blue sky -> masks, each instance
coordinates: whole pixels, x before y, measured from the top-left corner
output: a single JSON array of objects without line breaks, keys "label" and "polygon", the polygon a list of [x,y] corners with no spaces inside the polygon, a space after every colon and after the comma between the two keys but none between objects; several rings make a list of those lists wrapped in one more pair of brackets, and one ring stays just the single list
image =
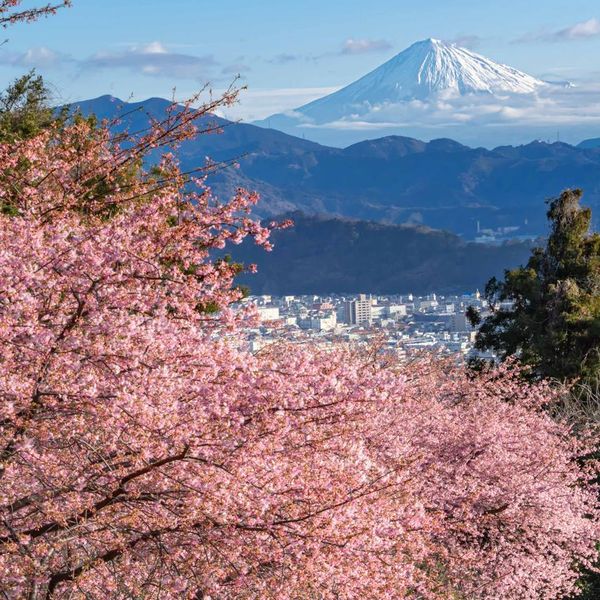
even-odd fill
[{"label": "blue sky", "polygon": [[231,81],[235,73],[241,73],[249,88],[232,114],[249,120],[291,108],[354,80],[418,40],[431,37],[457,41],[485,55],[539,77],[593,82],[600,74],[600,2],[596,0],[491,0],[410,0],[299,0],[230,0],[226,2],[209,2],[202,0],[73,0],[73,7],[47,20],[6,30],[7,43],[0,48],[0,76],[3,86],[29,68],[36,67],[52,85],[60,101],[73,101],[108,93],[124,98],[144,99],[150,96],[169,97],[175,87],[179,97],[192,93],[207,81],[218,91]]}]

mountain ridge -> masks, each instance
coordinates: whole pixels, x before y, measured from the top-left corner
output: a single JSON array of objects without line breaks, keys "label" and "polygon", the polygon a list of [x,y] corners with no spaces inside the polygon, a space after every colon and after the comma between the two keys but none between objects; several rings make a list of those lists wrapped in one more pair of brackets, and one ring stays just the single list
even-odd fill
[{"label": "mountain ridge", "polygon": [[[239,168],[226,169],[211,176],[210,185],[218,196],[229,197],[239,186],[258,191],[262,197],[255,214],[261,217],[276,216],[287,211],[298,210],[312,214],[321,213],[391,223],[419,223],[438,229],[447,229],[471,239],[477,235],[478,229],[514,227],[512,235],[536,237],[546,231],[546,199],[555,196],[566,187],[583,187],[586,192],[585,203],[592,207],[596,222],[600,214],[600,183],[596,175],[600,169],[600,149],[579,148],[566,144],[535,141],[521,146],[499,146],[493,149],[469,147],[447,138],[427,142],[404,136],[390,136],[363,141],[344,148],[334,148],[249,124],[232,123],[217,117],[205,117],[223,126],[224,134],[202,136],[181,146],[178,155],[185,170],[197,168],[208,155],[215,161],[239,159]],[[161,116],[156,110],[169,104],[167,100],[135,103],[122,103],[105,96],[79,104],[84,112],[110,118],[123,114],[122,128],[141,129],[149,111],[156,119]]]},{"label": "mountain ridge", "polygon": [[239,277],[239,283],[247,285],[253,294],[352,294],[366,291],[377,294],[393,294],[462,293],[482,288],[491,276],[501,276],[505,268],[513,268],[525,263],[533,244],[524,242],[509,243],[496,246],[469,243],[450,233],[417,226],[395,225],[320,216],[310,216],[297,212],[285,215],[294,221],[293,228],[273,232],[274,249],[266,254],[251,241],[227,250],[235,261],[258,264],[258,273]]}]

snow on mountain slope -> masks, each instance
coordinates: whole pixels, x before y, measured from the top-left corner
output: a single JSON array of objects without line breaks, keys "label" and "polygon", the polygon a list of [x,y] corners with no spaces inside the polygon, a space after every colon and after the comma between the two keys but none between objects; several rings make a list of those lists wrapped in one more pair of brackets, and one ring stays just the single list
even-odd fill
[{"label": "snow on mountain slope", "polygon": [[496,63],[470,51],[432,38],[415,44],[360,79],[336,92],[296,109],[300,113],[318,123],[369,110],[374,106],[415,100],[426,101],[441,93],[462,95],[473,94],[529,94],[546,85],[544,82],[508,66]]},{"label": "snow on mountain slope", "polygon": [[274,115],[255,124],[268,128],[273,128],[327,145],[344,146],[367,139],[393,135],[422,139],[451,138],[470,145],[492,147],[509,144],[521,144],[536,139],[555,139],[559,129],[562,140],[573,141],[589,135],[590,123],[600,128],[600,101],[595,87],[574,86],[564,82],[548,82],[455,45],[431,38],[414,44],[379,67],[347,86],[295,109]]},{"label": "snow on mountain slope", "polygon": [[415,101],[429,101],[444,95],[465,96],[471,94],[529,94],[548,84],[516,69],[495,62],[463,48],[434,39],[428,39],[414,44],[379,67],[353,83],[335,92],[296,109],[295,116],[315,124],[321,124],[339,119],[356,117],[369,112],[378,106]]}]

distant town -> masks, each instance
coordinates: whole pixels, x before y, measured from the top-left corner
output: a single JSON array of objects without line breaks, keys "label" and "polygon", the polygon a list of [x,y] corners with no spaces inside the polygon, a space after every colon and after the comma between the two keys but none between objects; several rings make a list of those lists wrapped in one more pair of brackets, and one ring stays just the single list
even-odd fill
[{"label": "distant town", "polygon": [[484,355],[474,348],[476,332],[464,314],[469,306],[476,307],[484,317],[490,311],[487,302],[478,291],[460,296],[445,296],[434,294],[420,297],[411,295],[334,295],[272,296],[266,295],[249,297],[244,302],[253,303],[257,308],[260,324],[249,331],[248,340],[249,350],[255,352],[272,343],[283,340],[301,342],[309,341],[323,345],[328,345],[341,342],[368,343],[376,341],[384,350],[403,358],[422,350],[430,350],[448,354],[462,354],[465,358],[490,356]]}]

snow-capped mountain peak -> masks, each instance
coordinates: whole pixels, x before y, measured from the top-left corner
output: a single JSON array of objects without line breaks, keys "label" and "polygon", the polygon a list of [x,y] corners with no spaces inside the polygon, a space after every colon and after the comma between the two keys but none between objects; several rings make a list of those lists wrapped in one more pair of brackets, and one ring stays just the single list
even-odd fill
[{"label": "snow-capped mountain peak", "polygon": [[544,84],[544,82],[508,66],[493,61],[464,48],[431,38],[416,43],[352,85],[362,84],[356,87],[377,86],[396,91],[396,96],[388,99],[398,101],[405,99],[426,99],[433,93],[450,90],[463,95],[471,93],[531,93]]},{"label": "snow-capped mountain peak", "polygon": [[472,94],[496,95],[503,94],[530,94],[548,84],[516,69],[493,61],[464,48],[431,38],[416,43],[353,83],[335,92],[296,109],[295,114],[308,122],[316,124],[354,117],[371,112],[374,108],[414,101],[424,102],[435,99],[440,95],[465,96]]}]

